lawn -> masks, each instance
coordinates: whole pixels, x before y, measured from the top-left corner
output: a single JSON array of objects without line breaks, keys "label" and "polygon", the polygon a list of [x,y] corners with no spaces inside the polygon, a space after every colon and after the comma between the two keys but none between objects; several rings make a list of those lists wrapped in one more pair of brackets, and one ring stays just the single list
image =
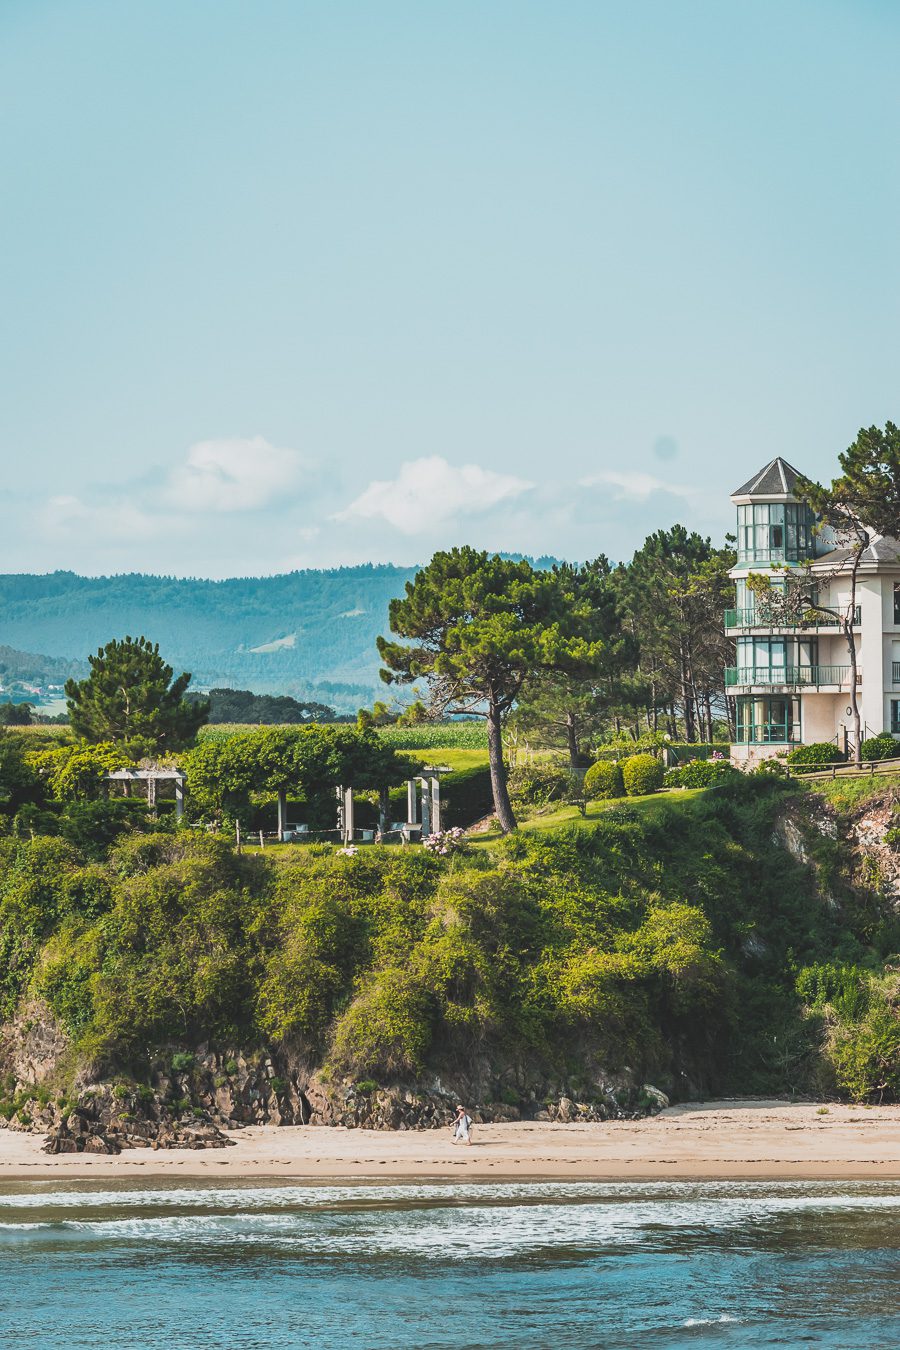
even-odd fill
[{"label": "lawn", "polygon": [[[678,813],[682,808],[690,806],[710,789],[673,789],[647,795],[603,800],[589,803],[584,818],[575,806],[566,806],[519,821],[519,828],[524,831],[549,831],[574,826],[579,829],[591,829],[605,814],[621,809],[635,810],[645,815],[657,812],[669,812]],[[472,837],[471,842],[479,845],[494,842],[500,837],[498,831]]]},{"label": "lawn", "polygon": [[431,764],[437,766],[445,766],[455,772],[479,768],[487,768],[489,762],[487,749],[445,749],[441,748],[433,751],[421,749],[404,749],[396,751],[399,757],[407,758],[417,764]]}]

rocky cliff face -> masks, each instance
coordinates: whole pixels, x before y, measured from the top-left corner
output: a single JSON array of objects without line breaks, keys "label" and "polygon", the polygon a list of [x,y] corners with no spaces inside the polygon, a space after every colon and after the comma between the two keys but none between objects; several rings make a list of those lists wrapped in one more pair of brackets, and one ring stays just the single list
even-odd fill
[{"label": "rocky cliff face", "polygon": [[476,1122],[525,1119],[566,1122],[594,1121],[647,1115],[669,1104],[664,1094],[652,1086],[637,1084],[626,1075],[577,1086],[548,1078],[531,1087],[510,1070],[503,1081],[431,1078],[410,1084],[379,1085],[369,1082],[331,1081],[308,1064],[279,1052],[174,1048],[159,1057],[159,1066],[142,1085],[125,1079],[89,1082],[83,1072],[67,1092],[56,1091],[53,1084],[66,1079],[68,1039],[44,1006],[33,1002],[2,1032],[0,1062],[5,1072],[1,1126],[46,1134],[48,1152],[115,1153],[131,1147],[174,1148],[228,1147],[232,1132],[248,1125],[305,1125],[394,1130],[445,1128],[451,1125],[457,1102],[464,1101]]}]

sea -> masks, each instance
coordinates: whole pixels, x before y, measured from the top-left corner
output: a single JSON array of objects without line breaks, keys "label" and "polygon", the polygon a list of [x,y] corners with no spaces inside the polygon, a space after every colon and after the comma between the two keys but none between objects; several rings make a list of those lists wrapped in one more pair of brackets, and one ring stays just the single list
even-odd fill
[{"label": "sea", "polygon": [[29,1348],[279,1350],[283,1347],[414,1347],[425,1350],[485,1350],[489,1347],[641,1349],[645,1347],[900,1347],[900,1186],[895,1183],[545,1183],[263,1184],[247,1183],[6,1183],[0,1186],[0,1346]]}]

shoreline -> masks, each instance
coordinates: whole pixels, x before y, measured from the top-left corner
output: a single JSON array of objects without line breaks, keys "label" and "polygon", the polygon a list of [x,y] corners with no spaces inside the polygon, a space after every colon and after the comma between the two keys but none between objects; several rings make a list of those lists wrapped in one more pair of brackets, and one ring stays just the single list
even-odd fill
[{"label": "shoreline", "polygon": [[270,1182],[489,1181],[789,1181],[900,1181],[900,1105],[873,1107],[760,1100],[680,1104],[645,1120],[566,1125],[526,1122],[475,1126],[472,1147],[451,1144],[450,1131],[372,1131],[319,1126],[254,1126],[233,1132],[234,1147],[198,1150],[129,1149],[119,1155],[43,1154],[41,1136],[0,1129],[0,1182],[171,1179],[265,1180]]}]

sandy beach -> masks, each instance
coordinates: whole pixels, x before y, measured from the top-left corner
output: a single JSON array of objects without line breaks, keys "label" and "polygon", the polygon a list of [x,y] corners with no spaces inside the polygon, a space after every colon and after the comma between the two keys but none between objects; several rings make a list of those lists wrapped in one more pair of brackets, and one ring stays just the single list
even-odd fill
[{"label": "sandy beach", "polygon": [[41,1137],[0,1130],[0,1180],[148,1177],[274,1177],[314,1179],[452,1178],[721,1179],[900,1179],[900,1107],[827,1106],[827,1111],[816,1104],[742,1100],[677,1106],[644,1121],[578,1125],[523,1123],[477,1126],[471,1147],[451,1144],[450,1131],[380,1132],[320,1127],[253,1127],[234,1132],[235,1147],[199,1151],[133,1149],[114,1157],[65,1154],[51,1157],[41,1152]]}]

